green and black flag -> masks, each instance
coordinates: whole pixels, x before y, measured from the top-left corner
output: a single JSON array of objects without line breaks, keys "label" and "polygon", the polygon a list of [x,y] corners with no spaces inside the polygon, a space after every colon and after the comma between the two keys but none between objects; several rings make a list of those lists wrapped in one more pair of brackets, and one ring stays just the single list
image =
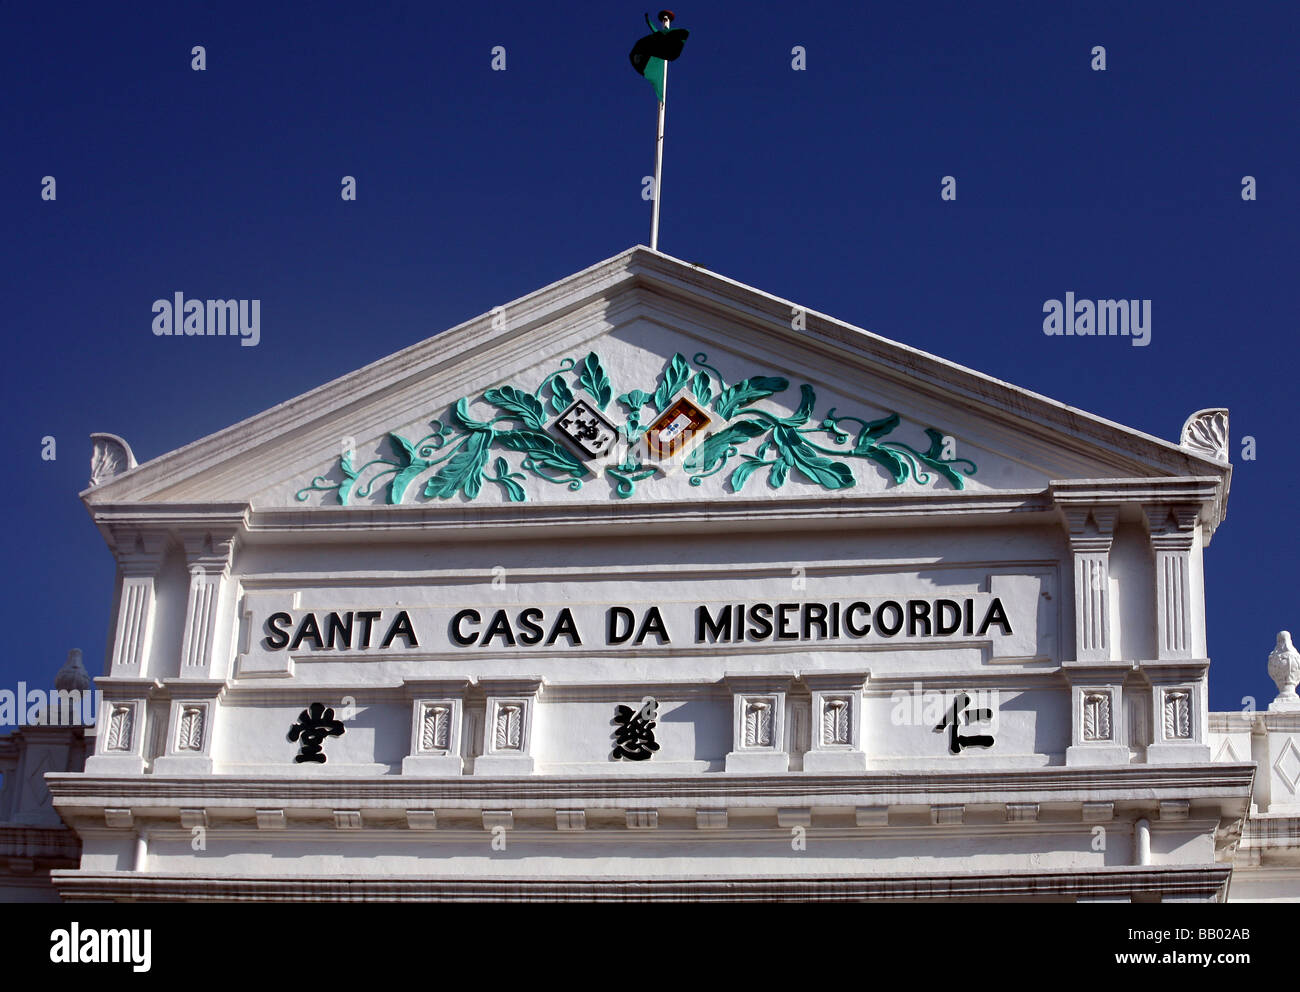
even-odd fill
[{"label": "green and black flag", "polygon": [[651,22],[647,13],[646,22],[652,33],[639,39],[629,55],[632,66],[654,86],[659,102],[664,102],[665,63],[679,58],[689,34],[687,30],[668,27],[676,17],[671,10],[661,10],[658,15],[659,22],[663,25],[662,29]]}]

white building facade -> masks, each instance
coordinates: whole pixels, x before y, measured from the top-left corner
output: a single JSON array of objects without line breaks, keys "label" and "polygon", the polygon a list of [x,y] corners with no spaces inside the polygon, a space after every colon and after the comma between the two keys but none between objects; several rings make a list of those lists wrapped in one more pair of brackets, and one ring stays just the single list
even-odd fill
[{"label": "white building facade", "polygon": [[666,256],[638,247],[216,434],[139,466],[122,440],[97,434],[94,480],[82,497],[119,565],[101,718],[84,772],[46,775],[54,807],[82,841],[80,866],[51,873],[58,895],[67,900],[258,899],[897,899],[1221,901],[1232,895],[1234,858],[1253,898],[1288,898],[1287,849],[1296,830],[1300,718],[1281,695],[1275,713],[1208,713],[1203,550],[1224,518],[1230,479],[1226,410],[1194,413],[1175,442],[1151,437],[860,330]]}]

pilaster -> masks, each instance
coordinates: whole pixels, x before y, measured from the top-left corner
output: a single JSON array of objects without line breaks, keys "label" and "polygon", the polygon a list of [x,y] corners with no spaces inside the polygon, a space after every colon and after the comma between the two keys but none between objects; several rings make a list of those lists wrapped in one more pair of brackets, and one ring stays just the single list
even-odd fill
[{"label": "pilaster", "polygon": [[1196,525],[1199,509],[1197,504],[1162,504],[1143,505],[1149,528],[1151,545],[1155,554],[1157,647],[1159,660],[1189,659],[1195,656],[1193,640],[1194,601],[1192,596],[1190,558],[1196,535]]},{"label": "pilaster", "polygon": [[224,611],[222,597],[229,574],[236,542],[235,528],[217,530],[202,528],[181,531],[190,579],[180,665],[180,678],[206,680],[225,673],[216,671],[219,662],[218,643],[224,639],[219,620]]},{"label": "pilaster", "polygon": [[1075,635],[1075,660],[1083,662],[1107,662],[1112,658],[1111,605],[1109,558],[1119,506],[1111,504],[1072,503],[1062,507],[1067,523],[1071,553],[1073,557]]},{"label": "pilaster", "polygon": [[121,575],[121,585],[109,671],[110,676],[118,678],[136,678],[146,676],[156,616],[156,584],[158,571],[167,543],[167,532],[141,530],[113,534],[117,544],[117,558]]},{"label": "pilaster", "polygon": [[1300,815],[1300,745],[1300,712],[1287,711],[1283,712],[1265,712],[1257,715],[1252,744],[1252,759],[1258,762],[1255,795],[1261,812],[1295,816]]}]

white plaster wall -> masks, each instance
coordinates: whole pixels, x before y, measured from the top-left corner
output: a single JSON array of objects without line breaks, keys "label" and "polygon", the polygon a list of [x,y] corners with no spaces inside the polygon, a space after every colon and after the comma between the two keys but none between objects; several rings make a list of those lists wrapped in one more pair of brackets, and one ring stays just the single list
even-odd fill
[{"label": "white plaster wall", "polygon": [[1131,660],[1153,659],[1157,656],[1156,637],[1156,582],[1154,557],[1145,528],[1138,523],[1121,521],[1116,529],[1110,555],[1110,573],[1112,584],[1112,635],[1116,650],[1112,655],[1118,659]]},{"label": "white plaster wall", "polygon": [[768,830],[766,836],[737,837],[728,831],[711,834],[688,828],[665,830],[662,821],[659,830],[638,833],[619,827],[566,834],[542,824],[507,831],[505,851],[492,849],[490,832],[463,828],[425,832],[367,832],[362,842],[350,841],[325,825],[313,836],[299,829],[291,838],[277,837],[277,832],[230,828],[208,830],[206,851],[192,852],[189,831],[163,831],[150,834],[149,871],[273,876],[287,872],[320,876],[359,874],[371,876],[432,875],[445,877],[576,876],[644,877],[788,874],[794,875],[995,870],[1001,868],[1087,868],[1130,864],[1124,844],[1107,845],[1106,851],[1094,851],[1093,832],[1079,827],[1033,825],[1025,828],[929,828],[925,833],[897,831],[864,838],[856,830],[809,827],[806,850],[792,850],[790,831]]},{"label": "white plaster wall", "polygon": [[173,678],[179,675],[189,592],[190,579],[183,551],[173,544],[163,557],[155,582],[155,601],[154,630],[147,672],[140,673],[156,679]]},{"label": "white plaster wall", "polygon": [[936,723],[929,720],[933,699],[940,695],[949,706],[956,689],[927,687],[922,682],[922,720],[917,722],[912,685],[899,685],[884,694],[888,686],[869,692],[864,710],[864,726],[867,753],[872,757],[871,766],[877,768],[899,767],[948,770],[992,764],[1035,766],[1064,763],[1064,753],[1070,742],[1070,696],[1053,684],[1030,690],[985,689],[983,694],[967,692],[974,702],[993,701],[994,722],[961,727],[962,735],[991,733],[995,740],[994,748],[966,748],[958,755],[950,755],[948,734],[935,732]]},{"label": "white plaster wall", "polygon": [[1153,864],[1202,863],[1206,864],[1215,862],[1214,832],[1217,822],[1174,821],[1166,824],[1155,820],[1151,825],[1151,855]]}]

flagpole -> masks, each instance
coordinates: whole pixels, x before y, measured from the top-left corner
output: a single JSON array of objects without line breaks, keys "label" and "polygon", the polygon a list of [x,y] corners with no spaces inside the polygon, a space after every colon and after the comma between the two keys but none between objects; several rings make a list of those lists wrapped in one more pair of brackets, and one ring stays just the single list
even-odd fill
[{"label": "flagpole", "polygon": [[657,251],[660,212],[663,154],[666,108],[666,96],[668,69],[668,62],[663,63],[663,100],[659,102],[657,132],[654,189],[650,243],[651,250]]}]

